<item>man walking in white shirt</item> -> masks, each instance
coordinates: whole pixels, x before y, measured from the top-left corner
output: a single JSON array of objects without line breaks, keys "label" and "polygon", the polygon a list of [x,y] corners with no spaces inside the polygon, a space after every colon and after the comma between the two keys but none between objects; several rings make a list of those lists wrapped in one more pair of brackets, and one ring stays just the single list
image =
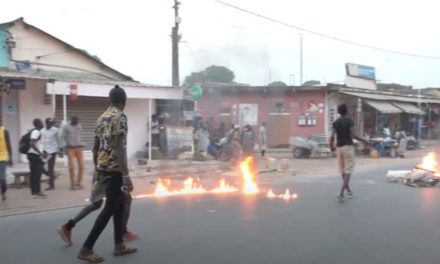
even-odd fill
[{"label": "man walking in white shirt", "polygon": [[47,118],[45,121],[46,127],[41,130],[43,149],[43,153],[48,156],[47,165],[47,174],[49,177],[49,187],[45,189],[47,191],[55,189],[55,176],[54,169],[56,161],[56,157],[59,152],[59,129],[54,126],[55,121],[51,118]]}]

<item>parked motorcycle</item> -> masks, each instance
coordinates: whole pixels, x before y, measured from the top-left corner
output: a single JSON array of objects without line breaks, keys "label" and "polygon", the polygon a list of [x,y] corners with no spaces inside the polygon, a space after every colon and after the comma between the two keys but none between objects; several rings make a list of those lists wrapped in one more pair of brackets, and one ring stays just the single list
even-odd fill
[{"label": "parked motorcycle", "polygon": [[407,150],[412,150],[421,148],[420,147],[420,141],[418,140],[413,136],[407,136]]},{"label": "parked motorcycle", "polygon": [[225,137],[214,143],[214,142],[207,148],[210,150],[215,150],[215,156],[213,155],[216,159],[226,162],[231,160],[235,160],[239,158],[241,151],[240,146],[237,146],[235,143],[228,140],[228,137]]},{"label": "parked motorcycle", "polygon": [[397,157],[399,144],[398,144],[397,140],[390,138],[387,138],[383,139],[371,139],[371,144],[374,149],[381,155],[379,156],[390,157]]}]

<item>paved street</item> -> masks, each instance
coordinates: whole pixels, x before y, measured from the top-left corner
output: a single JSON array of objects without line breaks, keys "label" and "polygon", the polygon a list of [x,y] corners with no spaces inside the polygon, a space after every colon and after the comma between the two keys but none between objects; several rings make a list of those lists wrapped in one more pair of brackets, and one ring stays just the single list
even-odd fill
[{"label": "paved street", "polygon": [[[96,245],[96,251],[106,258],[106,263],[255,263],[400,263],[438,263],[440,253],[437,249],[440,242],[440,231],[438,227],[440,212],[438,204],[440,193],[438,188],[418,189],[384,181],[386,171],[383,167],[356,173],[352,185],[355,197],[341,204],[336,201],[336,194],[340,183],[338,175],[325,175],[314,177],[299,176],[289,184],[281,183],[274,187],[280,192],[286,186],[299,194],[298,200],[287,202],[279,200],[270,200],[262,196],[252,198],[239,195],[176,197],[171,198],[138,200],[134,202],[130,227],[141,235],[142,239],[131,243],[141,250],[135,255],[116,258],[112,257],[112,226],[109,226]],[[79,208],[67,209],[0,218],[0,227],[2,240],[0,248],[1,263],[81,263],[75,256],[91,226],[96,214],[79,224],[73,235],[74,247],[64,247],[55,231],[55,227],[77,212]],[[393,165],[393,169],[406,169],[414,164]]]},{"label": "paved street", "polygon": [[[440,73],[440,37],[433,33],[438,12],[434,1],[380,1],[361,5],[336,3],[332,1],[250,1],[243,0],[84,1],[17,0],[4,2],[0,24],[0,264],[84,264],[77,256],[112,264],[440,264]],[[111,219],[91,252],[89,241],[82,247],[101,211],[103,216],[123,214],[122,224],[119,217]],[[120,208],[120,201],[111,194],[129,190],[123,198],[134,198],[126,231],[127,208]],[[126,239],[141,238],[126,243],[137,250],[125,248],[120,239],[123,224]],[[86,210],[91,215],[77,223]],[[350,188],[346,172],[352,172]],[[58,231],[71,246],[66,246]],[[118,227],[115,237],[113,223]]]},{"label": "paved street", "polygon": [[[238,169],[230,164],[215,161],[197,162],[189,160],[157,160],[148,165],[138,165],[136,160],[132,160],[129,165],[135,186],[134,195],[151,193],[158,178],[168,178],[180,183],[188,177],[200,177],[204,184],[216,183],[222,176],[232,183],[241,177]],[[30,199],[30,191],[28,187],[17,189],[11,186],[8,191],[8,200],[0,203],[0,217],[25,213],[45,211],[75,206],[84,205],[90,193],[90,185],[93,168],[91,161],[87,163],[83,190],[69,191],[69,179],[66,166],[61,162],[55,167],[59,174],[56,183],[56,190],[47,192],[48,199],[44,200]],[[335,158],[307,159],[293,159],[290,150],[268,152],[268,156],[278,160],[266,169],[264,160],[259,162],[260,169],[265,173],[261,173],[258,181],[261,186],[271,186],[277,184],[286,184],[295,183],[299,177],[314,178],[318,176],[334,174],[336,170]],[[424,142],[425,148],[418,150],[408,151],[405,160],[386,158],[373,159],[369,157],[358,157],[356,163],[356,171],[363,171],[373,167],[384,167],[400,164],[408,164],[420,162],[422,157],[430,151],[439,148],[438,142],[433,141]],[[290,170],[287,172],[274,170],[282,163],[284,159],[288,159]],[[13,167],[7,171],[20,170],[28,170],[28,164],[17,164]],[[48,183],[42,183],[42,188],[46,187]],[[47,176],[42,178],[47,181]],[[404,168],[409,169],[410,165]]]}]

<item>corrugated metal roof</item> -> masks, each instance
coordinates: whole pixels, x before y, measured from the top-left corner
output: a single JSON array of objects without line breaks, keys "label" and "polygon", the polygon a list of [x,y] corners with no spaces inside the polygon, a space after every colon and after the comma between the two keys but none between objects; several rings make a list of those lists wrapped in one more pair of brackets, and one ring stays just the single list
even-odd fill
[{"label": "corrugated metal roof", "polygon": [[342,90],[342,89],[338,92],[345,94],[362,98],[383,101],[396,101],[407,102],[418,103],[419,101],[422,103],[435,103],[440,104],[440,99],[424,96],[420,96],[420,100],[417,95],[408,96],[410,95],[406,96],[403,94],[397,94],[374,91],[364,92],[354,91]]},{"label": "corrugated metal roof", "polygon": [[395,113],[402,113],[403,111],[399,108],[395,106],[390,103],[383,101],[369,100],[365,100],[365,104],[366,103],[371,106],[377,110],[382,113],[388,114]]},{"label": "corrugated metal roof", "polygon": [[13,78],[25,78],[32,79],[51,80],[67,82],[80,83],[94,84],[117,85],[135,87],[148,87],[152,88],[156,87],[167,88],[174,88],[170,86],[153,85],[151,84],[146,84],[134,81],[118,81],[107,79],[101,76],[89,73],[76,72],[68,71],[57,71],[37,70],[33,70],[24,72],[8,70],[0,70],[0,77]]},{"label": "corrugated metal roof", "polygon": [[410,103],[400,102],[393,102],[392,104],[403,110],[403,111],[407,113],[421,115],[425,115],[426,113],[420,109],[418,108],[414,105]]}]

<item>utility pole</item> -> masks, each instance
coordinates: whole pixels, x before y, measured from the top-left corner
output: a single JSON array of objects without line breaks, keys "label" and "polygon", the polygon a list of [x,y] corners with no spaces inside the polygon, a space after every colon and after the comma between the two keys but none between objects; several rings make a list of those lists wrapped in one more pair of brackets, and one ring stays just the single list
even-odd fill
[{"label": "utility pole", "polygon": [[175,23],[173,28],[172,29],[172,86],[174,87],[178,87],[180,83],[179,80],[179,44],[180,40],[179,29],[180,20],[181,20],[178,14],[180,2],[178,0],[174,0],[174,4],[173,8],[175,9]]},{"label": "utility pole", "polygon": [[300,38],[300,86],[302,86],[303,82],[303,37],[301,33],[299,34]]},{"label": "utility pole", "polygon": [[[175,23],[172,29],[172,35],[171,33],[172,41],[172,85],[174,88],[178,88],[180,84],[179,77],[179,45],[180,39],[179,30],[179,26],[181,19],[179,16],[179,5],[181,4],[178,0],[174,0],[174,6],[171,8],[174,8],[174,15]],[[171,118],[171,124],[177,125],[181,123],[182,105],[181,101],[172,101],[168,104],[172,113]]]}]

